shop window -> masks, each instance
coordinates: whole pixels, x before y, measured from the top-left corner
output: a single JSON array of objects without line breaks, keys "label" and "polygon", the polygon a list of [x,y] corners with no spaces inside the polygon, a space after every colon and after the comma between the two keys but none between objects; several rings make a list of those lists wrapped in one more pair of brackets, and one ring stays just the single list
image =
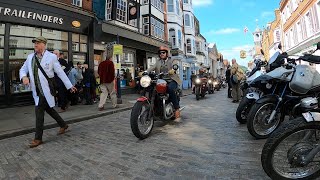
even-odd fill
[{"label": "shop window", "polygon": [[73,32],[72,37],[72,42],[79,42],[79,38],[80,38],[79,34],[74,34]]},{"label": "shop window", "polygon": [[47,43],[47,49],[49,50],[53,50],[54,48],[54,43]]},{"label": "shop window", "polygon": [[80,52],[87,52],[87,44],[80,44]]},{"label": "shop window", "polygon": [[4,34],[5,32],[5,24],[0,24],[0,34]]},{"label": "shop window", "polygon": [[87,43],[87,36],[83,35],[80,35],[80,43]]},{"label": "shop window", "polygon": [[42,36],[48,39],[58,40],[67,41],[68,41],[68,32],[54,30],[48,29],[43,29],[42,32]]},{"label": "shop window", "polygon": [[34,27],[25,26],[17,25],[11,25],[10,30],[10,35],[26,37],[37,37],[41,36],[41,31],[34,31]]},{"label": "shop window", "polygon": [[79,51],[79,43],[73,43],[72,46],[72,50],[75,51]]},{"label": "shop window", "polygon": [[127,1],[125,0],[117,0],[117,4],[116,19],[122,22],[126,23],[127,21]]}]

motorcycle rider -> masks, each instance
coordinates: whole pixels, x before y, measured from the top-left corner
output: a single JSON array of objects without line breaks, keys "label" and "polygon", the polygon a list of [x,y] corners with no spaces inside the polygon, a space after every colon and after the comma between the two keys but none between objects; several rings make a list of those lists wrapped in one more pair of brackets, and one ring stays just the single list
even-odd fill
[{"label": "motorcycle rider", "polygon": [[178,118],[180,117],[180,107],[179,103],[178,98],[175,92],[178,87],[178,85],[181,85],[182,83],[181,79],[179,77],[175,72],[173,69],[173,60],[169,58],[169,48],[165,47],[166,46],[161,46],[158,51],[159,55],[159,59],[154,66],[150,67],[147,71],[149,73],[153,71],[155,71],[156,74],[164,73],[168,73],[173,81],[172,81],[168,84],[168,88],[169,100],[172,102],[175,109],[175,117]]}]

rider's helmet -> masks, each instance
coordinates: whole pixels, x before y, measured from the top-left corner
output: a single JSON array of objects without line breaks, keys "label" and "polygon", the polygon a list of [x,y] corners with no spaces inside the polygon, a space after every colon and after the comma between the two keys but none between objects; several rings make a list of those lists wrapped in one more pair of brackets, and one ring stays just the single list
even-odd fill
[{"label": "rider's helmet", "polygon": [[167,53],[167,57],[169,57],[169,55],[170,51],[168,47],[164,46],[160,46],[158,52],[160,58],[161,58],[160,55],[161,55],[160,52],[165,51]]}]

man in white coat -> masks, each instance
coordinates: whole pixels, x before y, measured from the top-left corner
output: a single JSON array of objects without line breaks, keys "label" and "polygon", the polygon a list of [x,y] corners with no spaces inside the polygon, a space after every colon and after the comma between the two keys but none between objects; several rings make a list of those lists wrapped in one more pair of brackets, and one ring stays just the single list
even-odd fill
[{"label": "man in white coat", "polygon": [[[29,54],[24,64],[20,70],[20,78],[23,82],[23,84],[27,85],[31,84],[32,93],[35,102],[36,124],[36,129],[35,138],[29,146],[32,148],[36,147],[43,143],[42,139],[44,124],[44,114],[45,110],[53,119],[55,119],[60,127],[58,134],[64,134],[68,127],[68,126],[58,113],[52,108],[55,106],[55,101],[54,97],[50,91],[50,87],[47,79],[38,66],[37,60],[40,64],[40,65],[49,78],[54,78],[54,74],[55,72],[63,82],[67,89],[74,93],[77,89],[73,86],[61,67],[57,59],[57,56],[53,54],[46,50],[46,46],[47,40],[43,37],[38,37],[32,40],[34,44],[35,53]],[[26,76],[29,74],[30,79]]]}]

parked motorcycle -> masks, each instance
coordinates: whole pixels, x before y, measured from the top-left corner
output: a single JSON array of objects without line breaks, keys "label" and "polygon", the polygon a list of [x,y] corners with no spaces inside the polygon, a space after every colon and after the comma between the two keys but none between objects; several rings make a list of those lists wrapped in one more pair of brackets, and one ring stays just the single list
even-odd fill
[{"label": "parked motorcycle", "polygon": [[[263,97],[256,101],[252,107],[248,115],[248,119],[247,126],[249,133],[257,139],[267,138],[270,134],[276,130],[284,119],[286,114],[291,116],[289,117],[296,117],[301,112],[301,108],[298,103],[304,98],[309,97],[314,97],[316,92],[312,91],[312,87],[316,86],[320,86],[320,74],[313,68],[307,65],[296,65],[295,63],[296,59],[289,58],[286,54],[285,58],[288,62],[287,66],[280,67],[271,72],[268,73],[269,76],[273,77],[273,80],[269,83],[273,84],[274,82],[278,83],[282,83],[282,88],[279,94],[270,94]],[[319,57],[310,55],[305,55],[298,58],[300,60],[311,62],[319,59]]]},{"label": "parked motorcycle", "polygon": [[197,77],[195,80],[195,90],[196,100],[199,100],[201,96],[203,98],[204,98],[208,90],[207,81],[208,81],[206,77],[202,77],[198,76]]},{"label": "parked motorcycle", "polygon": [[[263,148],[261,156],[262,167],[269,177],[273,179],[314,179],[320,176],[320,167],[319,163],[320,157],[319,158],[320,152],[319,138],[320,132],[320,113],[318,97],[310,97],[301,100],[300,105],[303,111],[302,116],[281,125],[270,137],[266,142]],[[317,82],[309,82],[317,86],[311,91],[320,91],[319,86],[320,82],[318,78]]]},{"label": "parked motorcycle", "polygon": [[[247,78],[245,82],[242,83],[241,88],[243,92],[244,95],[239,104],[236,113],[236,118],[239,123],[244,124],[247,122],[247,116],[254,102],[266,94],[274,93],[275,89],[275,86],[268,84],[268,81],[273,78],[271,76],[265,75],[267,71],[268,70],[272,70],[276,67],[282,66],[281,65],[281,63],[277,64],[277,62],[282,60],[278,58],[280,54],[279,52],[273,55],[269,60],[269,64],[264,61],[260,60],[258,60],[257,59],[255,68],[249,73]],[[268,66],[272,66],[273,68],[268,67]]]},{"label": "parked motorcycle", "polygon": [[[140,139],[144,139],[148,137],[151,133],[154,125],[154,121],[158,120],[165,121],[175,120],[175,111],[172,102],[169,101],[169,96],[167,91],[169,82],[173,81],[168,75],[162,73],[158,74],[150,73],[149,75],[145,74],[140,80],[141,85],[144,89],[145,95],[139,98],[135,104],[131,112],[131,116],[130,121],[132,131],[135,136]],[[177,88],[176,92],[179,102],[180,100],[180,92]],[[174,65],[172,69],[176,70],[178,69],[178,65]],[[181,111],[184,108],[180,108]]]}]

